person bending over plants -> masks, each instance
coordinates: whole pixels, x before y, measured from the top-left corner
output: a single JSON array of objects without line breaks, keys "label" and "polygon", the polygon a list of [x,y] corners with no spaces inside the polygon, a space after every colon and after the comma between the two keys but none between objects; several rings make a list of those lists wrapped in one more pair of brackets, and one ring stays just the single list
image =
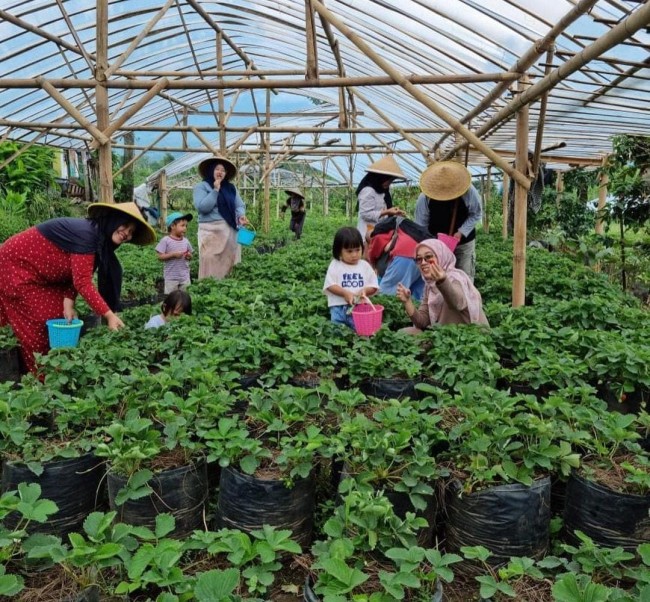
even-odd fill
[{"label": "person bending over plants", "polygon": [[422,302],[417,309],[411,299],[411,291],[400,283],[397,288],[397,297],[404,305],[406,312],[415,326],[404,330],[411,333],[417,333],[432,325],[455,324],[480,324],[489,325],[483,309],[481,295],[465,272],[455,267],[455,256],[445,244],[437,239],[427,239],[417,245],[414,259],[419,268],[425,283],[425,288]]},{"label": "person bending over plants", "polygon": [[[35,353],[46,354],[50,350],[46,320],[63,317],[69,321],[76,317],[75,300],[79,293],[95,313],[105,318],[109,329],[116,330],[125,326],[116,313],[119,309],[122,278],[122,268],[114,251],[123,243],[150,244],[156,240],[156,233],[143,218],[136,204],[128,203],[95,203],[88,206],[88,218],[56,218],[30,228],[7,239],[0,247],[0,263],[3,269],[3,277],[0,283],[0,326],[10,324],[21,346],[21,353],[26,369],[36,372]],[[98,289],[93,283],[93,273],[96,268],[98,273]]]},{"label": "person bending over plants", "polygon": [[180,289],[176,289],[167,295],[161,305],[161,313],[153,316],[149,320],[145,325],[145,329],[157,328],[163,326],[174,318],[183,314],[192,315],[192,303],[190,295],[186,292]]}]

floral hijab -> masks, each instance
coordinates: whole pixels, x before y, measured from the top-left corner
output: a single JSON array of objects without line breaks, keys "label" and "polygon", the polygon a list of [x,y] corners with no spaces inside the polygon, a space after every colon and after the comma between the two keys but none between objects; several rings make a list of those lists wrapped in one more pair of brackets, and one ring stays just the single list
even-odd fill
[{"label": "floral hijab", "polygon": [[[455,267],[456,261],[455,255],[451,251],[444,243],[437,239],[425,239],[416,246],[416,254],[419,247],[425,247],[434,253],[441,268],[445,270],[448,281],[459,283],[467,301],[467,307],[471,323],[479,323],[481,316],[482,300],[481,295],[465,272]],[[434,282],[425,280],[425,287],[429,292],[428,297],[425,289],[425,296],[428,300],[428,306],[431,323],[437,322],[443,308],[445,301],[442,294]]]}]

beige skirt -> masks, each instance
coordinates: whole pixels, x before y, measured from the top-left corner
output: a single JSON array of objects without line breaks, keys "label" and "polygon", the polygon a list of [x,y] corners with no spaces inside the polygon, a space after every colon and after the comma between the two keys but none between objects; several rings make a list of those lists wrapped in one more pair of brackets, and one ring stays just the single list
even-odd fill
[{"label": "beige skirt", "polygon": [[223,279],[229,274],[233,266],[241,261],[241,246],[236,242],[237,232],[223,220],[199,224],[198,229],[199,263],[199,269],[198,280],[208,277]]}]

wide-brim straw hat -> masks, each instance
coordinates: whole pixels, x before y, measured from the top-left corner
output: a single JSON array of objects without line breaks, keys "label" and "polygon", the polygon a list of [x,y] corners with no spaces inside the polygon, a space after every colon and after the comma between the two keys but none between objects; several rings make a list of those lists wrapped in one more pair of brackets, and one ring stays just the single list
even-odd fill
[{"label": "wide-brim straw hat", "polygon": [[305,198],[304,194],[299,189],[295,188],[288,188],[283,191],[288,195],[293,196],[297,196],[303,199]]},{"label": "wide-brim straw hat", "polygon": [[471,175],[468,169],[463,165],[456,161],[443,161],[434,163],[425,169],[421,175],[420,180],[420,187],[423,193],[428,197],[435,200],[444,201],[456,199],[466,193],[471,184]]},{"label": "wide-brim straw hat", "polygon": [[365,171],[369,172],[387,175],[396,178],[405,179],[406,177],[395,160],[392,155],[388,155],[383,157],[369,166]]},{"label": "wide-brim straw hat", "polygon": [[197,169],[202,179],[205,179],[208,174],[214,171],[215,164],[222,163],[226,170],[226,179],[229,181],[233,179],[237,173],[237,168],[234,163],[222,156],[215,155],[200,162]]},{"label": "wide-brim straw hat", "polygon": [[147,245],[156,241],[156,234],[152,227],[145,221],[136,203],[132,202],[126,202],[122,203],[93,203],[88,206],[88,217],[93,218],[112,212],[117,211],[126,214],[134,219],[136,225],[136,229],[130,242],[139,245]]}]

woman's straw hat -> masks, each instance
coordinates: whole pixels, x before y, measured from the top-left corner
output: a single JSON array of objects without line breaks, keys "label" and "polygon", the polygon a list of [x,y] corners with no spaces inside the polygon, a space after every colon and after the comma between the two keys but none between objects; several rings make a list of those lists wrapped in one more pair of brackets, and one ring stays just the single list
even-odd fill
[{"label": "woman's straw hat", "polygon": [[144,219],[136,203],[132,202],[125,202],[123,203],[93,203],[88,206],[88,217],[93,218],[115,211],[119,211],[132,217],[137,225],[131,242],[138,245],[147,245],[156,241],[156,233]]},{"label": "woman's straw hat", "polygon": [[444,161],[434,163],[425,169],[420,178],[420,187],[423,193],[428,197],[434,200],[442,201],[453,200],[463,195],[469,188],[471,184],[471,175],[465,166],[458,162],[454,161]]},{"label": "woman's straw hat", "polygon": [[222,156],[215,155],[200,162],[198,166],[198,171],[202,179],[205,179],[207,175],[212,173],[216,164],[219,163],[223,164],[226,170],[226,180],[229,181],[233,179],[237,172],[237,168],[234,163]]},{"label": "woman's straw hat", "polygon": [[405,176],[392,155],[388,155],[371,164],[366,170],[368,172],[382,174],[391,176],[395,178],[401,178],[405,179]]},{"label": "woman's straw hat", "polygon": [[304,195],[299,189],[295,188],[288,188],[284,190],[285,193],[291,196],[297,196],[303,199],[306,197]]}]

